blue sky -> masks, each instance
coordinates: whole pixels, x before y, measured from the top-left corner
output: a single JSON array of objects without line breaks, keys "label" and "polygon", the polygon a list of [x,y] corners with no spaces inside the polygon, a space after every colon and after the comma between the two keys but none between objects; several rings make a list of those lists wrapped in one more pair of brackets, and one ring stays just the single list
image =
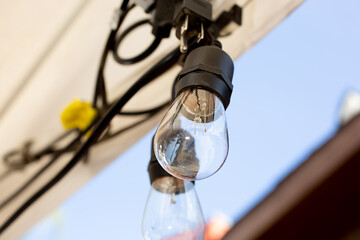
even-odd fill
[{"label": "blue sky", "polygon": [[[218,211],[225,213],[235,221],[242,216],[274,188],[276,184],[335,132],[339,123],[339,110],[341,102],[346,92],[351,89],[360,90],[360,33],[358,25],[360,21],[360,1],[354,0],[337,1],[331,0],[307,1],[302,5],[267,36],[235,62],[234,91],[227,113],[230,139],[230,149],[227,161],[221,170],[213,176],[195,184],[205,217],[207,220]],[[24,236],[22,240],[63,239],[141,239],[141,221],[146,199],[150,187],[146,170],[150,155],[150,146],[152,131],[70,198],[54,212],[38,224]]]}]

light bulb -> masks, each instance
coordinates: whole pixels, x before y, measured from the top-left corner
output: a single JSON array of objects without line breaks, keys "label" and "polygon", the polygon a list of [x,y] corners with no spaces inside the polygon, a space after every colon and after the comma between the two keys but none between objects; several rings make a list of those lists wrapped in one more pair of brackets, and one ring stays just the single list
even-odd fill
[{"label": "light bulb", "polygon": [[194,184],[193,182],[186,181],[173,177],[162,168],[156,158],[152,146],[151,151],[151,159],[148,168],[149,176],[151,184],[151,189],[147,201],[144,213],[142,225],[142,233],[145,240],[174,240],[178,239],[201,240],[204,238],[205,232],[205,222],[197,195],[195,191]]},{"label": "light bulb", "polygon": [[178,239],[197,240],[203,240],[205,232],[205,222],[193,183],[189,181],[178,179],[169,175],[158,178],[153,181],[146,205],[142,225],[142,233],[145,240],[174,240]]},{"label": "light bulb", "polygon": [[225,109],[229,104],[232,91],[232,79],[234,67],[231,57],[221,49],[219,43],[218,46],[202,46],[192,51],[185,60],[183,69],[180,73],[174,85],[173,94],[176,98],[166,114],[160,123],[154,138],[154,149],[156,157],[161,165],[167,172],[176,177],[186,180],[198,180],[206,178],[217,172],[225,162],[228,152],[229,146],[227,125],[225,114]]},{"label": "light bulb", "polygon": [[184,90],[176,99],[173,103],[161,122],[155,135],[154,142],[154,149],[156,157],[163,168],[172,175],[179,178],[187,180],[199,180],[211,176],[222,166],[226,159],[228,152],[228,133],[224,106],[215,94],[203,89],[198,89],[197,88]]}]

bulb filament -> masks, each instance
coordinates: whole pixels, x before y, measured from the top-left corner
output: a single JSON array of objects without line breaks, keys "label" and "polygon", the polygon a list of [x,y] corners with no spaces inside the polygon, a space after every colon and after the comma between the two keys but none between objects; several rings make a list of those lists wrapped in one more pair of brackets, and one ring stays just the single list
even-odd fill
[{"label": "bulb filament", "polygon": [[197,106],[194,107],[195,116],[194,119],[195,124],[194,131],[194,135],[196,135],[196,124],[199,123],[204,123],[204,132],[206,132],[206,121],[202,121],[202,116],[201,118],[202,114],[204,119],[205,117],[205,111],[207,106],[206,101],[207,100],[199,99],[197,95]]}]

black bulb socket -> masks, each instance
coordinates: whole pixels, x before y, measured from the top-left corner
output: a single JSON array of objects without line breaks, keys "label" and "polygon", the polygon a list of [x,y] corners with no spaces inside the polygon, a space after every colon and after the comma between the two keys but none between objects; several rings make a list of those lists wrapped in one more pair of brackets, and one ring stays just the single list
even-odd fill
[{"label": "black bulb socket", "polygon": [[155,155],[153,146],[154,142],[154,138],[153,138],[151,146],[151,158],[148,167],[148,171],[151,185],[156,179],[167,176],[171,176],[167,171],[163,169],[163,168],[159,163]]},{"label": "black bulb socket", "polygon": [[213,46],[205,46],[199,47],[190,52],[184,63],[183,69],[176,80],[174,87],[174,94],[176,97],[187,88],[194,89],[194,88],[207,90],[216,94],[222,102],[225,109],[228,107],[233,89],[232,81],[234,69],[234,65],[230,56],[218,46],[211,45]]}]

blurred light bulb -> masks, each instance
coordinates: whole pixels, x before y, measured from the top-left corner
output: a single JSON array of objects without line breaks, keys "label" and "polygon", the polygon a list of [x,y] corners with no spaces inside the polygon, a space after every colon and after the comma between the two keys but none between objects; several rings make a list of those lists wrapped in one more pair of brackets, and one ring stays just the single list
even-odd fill
[{"label": "blurred light bulb", "polygon": [[171,176],[163,176],[153,181],[146,205],[142,225],[142,233],[145,240],[173,240],[178,239],[197,240],[201,240],[204,238],[205,230],[205,224],[202,212],[193,183],[188,181],[184,181]]},{"label": "blurred light bulb", "polygon": [[219,170],[225,161],[227,156],[229,147],[228,138],[228,133],[224,106],[218,97],[212,92],[202,89],[193,88],[184,90],[176,99],[173,103],[161,122],[155,135],[154,142],[154,148],[155,154],[159,162],[164,169],[171,174],[176,177],[187,180],[198,180],[206,178],[212,175]]},{"label": "blurred light bulb", "polygon": [[148,168],[149,176],[151,184],[151,188],[146,205],[143,218],[142,227],[142,233],[145,240],[177,240],[181,239],[198,240],[203,240],[205,233],[205,223],[200,204],[196,194],[193,182],[186,181],[173,177],[162,168],[156,158],[152,146],[151,151],[151,159]]}]

